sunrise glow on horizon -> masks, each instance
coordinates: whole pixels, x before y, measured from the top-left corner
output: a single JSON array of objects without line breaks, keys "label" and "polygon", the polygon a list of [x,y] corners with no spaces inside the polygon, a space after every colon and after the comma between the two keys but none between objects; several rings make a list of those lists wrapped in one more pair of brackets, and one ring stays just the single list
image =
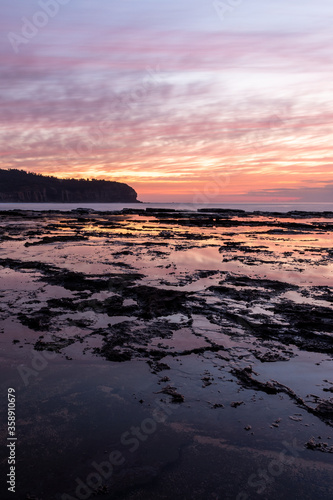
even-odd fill
[{"label": "sunrise glow on horizon", "polygon": [[333,79],[332,31],[333,5],[329,0],[313,2],[279,0],[225,1],[182,0],[163,2],[150,0],[136,1],[27,0],[23,2],[4,2],[0,23],[2,39],[0,48],[1,64],[0,168],[15,168],[58,177],[95,178],[126,182],[136,190],[140,201],[165,202],[333,202]]}]

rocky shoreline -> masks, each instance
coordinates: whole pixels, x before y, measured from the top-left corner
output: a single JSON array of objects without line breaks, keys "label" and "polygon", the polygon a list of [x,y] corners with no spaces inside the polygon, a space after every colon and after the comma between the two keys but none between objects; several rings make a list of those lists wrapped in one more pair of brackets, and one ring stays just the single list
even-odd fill
[{"label": "rocky shoreline", "polygon": [[[303,452],[327,457],[332,453],[332,446],[308,430],[304,422],[310,418],[312,428],[326,429],[325,439],[331,439],[333,422],[333,382],[329,375],[332,365],[333,306],[332,302],[333,254],[332,250],[333,212],[300,212],[278,213],[207,209],[195,212],[160,209],[126,209],[114,212],[96,212],[90,209],[77,209],[70,212],[52,211],[1,211],[0,271],[11,286],[2,291],[1,334],[7,338],[13,353],[32,345],[36,352],[53,352],[67,363],[78,363],[85,359],[126,366],[134,362],[145,363],[159,390],[145,393],[141,398],[143,407],[155,393],[166,403],[184,408],[188,405],[203,412],[216,412],[231,425],[228,412],[248,412],[247,422],[240,428],[251,437],[260,435],[253,410],[262,398],[268,398],[276,414],[268,428],[287,433],[291,425],[301,433]],[[9,333],[9,321],[21,326],[23,333]],[[301,372],[306,369],[303,383]]]}]

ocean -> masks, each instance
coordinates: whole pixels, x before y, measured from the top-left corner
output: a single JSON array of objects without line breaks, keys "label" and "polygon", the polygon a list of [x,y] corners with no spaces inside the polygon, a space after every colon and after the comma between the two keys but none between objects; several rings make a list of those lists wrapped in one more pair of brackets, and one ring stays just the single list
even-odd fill
[{"label": "ocean", "polygon": [[79,208],[90,208],[96,211],[116,211],[125,208],[135,208],[139,209],[152,208],[162,208],[178,210],[188,210],[195,211],[202,208],[214,208],[237,209],[245,210],[249,212],[256,211],[279,212],[284,213],[295,210],[314,212],[333,211],[333,202],[329,203],[283,203],[277,204],[237,203],[211,203],[207,204],[189,203],[157,203],[153,202],[151,203],[0,203],[0,210],[6,211],[9,210],[32,210],[39,211],[44,210],[46,211],[51,210],[70,211]]}]

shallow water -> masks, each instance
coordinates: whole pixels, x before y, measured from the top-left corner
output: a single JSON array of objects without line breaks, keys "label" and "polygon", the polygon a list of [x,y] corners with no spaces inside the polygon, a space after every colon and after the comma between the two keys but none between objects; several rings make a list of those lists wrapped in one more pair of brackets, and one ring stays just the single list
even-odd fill
[{"label": "shallow water", "polygon": [[[20,443],[16,481],[23,499],[28,493],[44,500],[78,498],[78,478],[88,498],[93,497],[93,487],[87,487],[87,477],[117,449],[125,461],[103,480],[99,493],[110,499],[175,499],[315,498],[332,499],[333,421],[331,415],[313,411],[321,401],[332,400],[332,263],[330,218],[258,216],[230,217],[231,222],[254,221],[253,227],[210,225],[209,218],[201,220],[168,215],[168,222],[157,214],[43,214],[32,220],[30,215],[20,218],[9,213],[1,219],[0,273],[1,277],[0,342],[2,394],[12,385],[18,393],[17,418]],[[328,446],[309,450],[306,444],[312,438]],[[308,227],[293,232],[287,224],[307,222]],[[272,234],[267,221],[273,218],[280,234]],[[243,377],[248,366],[253,367],[250,378]],[[60,240],[63,235],[73,236],[73,241]],[[268,384],[277,381],[273,394]],[[77,235],[89,238],[77,242]],[[140,437],[133,434],[139,426]]]}]

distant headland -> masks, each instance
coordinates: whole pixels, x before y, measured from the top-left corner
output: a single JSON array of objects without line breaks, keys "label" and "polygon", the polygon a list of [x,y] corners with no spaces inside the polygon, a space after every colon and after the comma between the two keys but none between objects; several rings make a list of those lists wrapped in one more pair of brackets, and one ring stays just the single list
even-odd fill
[{"label": "distant headland", "polygon": [[124,183],[102,180],[93,179],[89,180],[81,179],[61,179],[51,176],[46,176],[34,173],[28,173],[22,170],[13,169],[5,170],[0,168],[0,202],[5,203],[15,202],[30,203],[42,202],[51,203],[78,203],[82,202],[91,203],[140,203],[137,199],[137,193],[133,188]]}]

